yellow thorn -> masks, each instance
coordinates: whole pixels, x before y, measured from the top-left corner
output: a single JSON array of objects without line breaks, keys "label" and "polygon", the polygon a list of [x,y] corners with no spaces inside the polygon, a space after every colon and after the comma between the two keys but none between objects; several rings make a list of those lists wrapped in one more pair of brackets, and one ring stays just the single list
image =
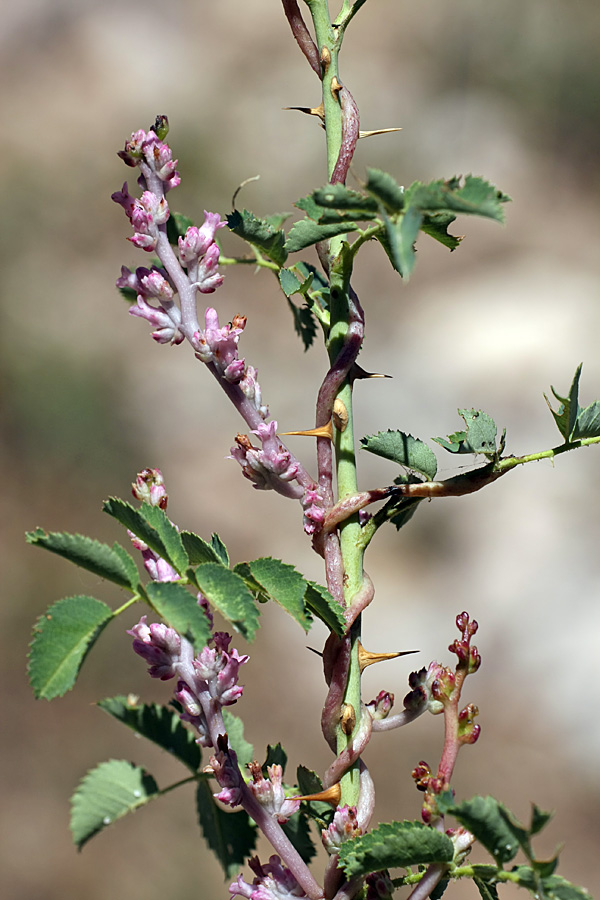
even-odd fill
[{"label": "yellow thorn", "polygon": [[359,138],[366,138],[372,136],[400,131],[403,128],[399,127],[394,127],[390,128],[386,128],[366,131],[359,131]]},{"label": "yellow thorn", "polygon": [[309,430],[303,430],[284,432],[279,433],[283,436],[288,435],[300,435],[317,437],[326,438],[333,441],[333,433],[331,420],[324,426],[323,426]]},{"label": "yellow thorn", "polygon": [[320,57],[320,61],[324,76],[327,72],[331,61],[331,54],[329,49],[325,44],[321,50]]},{"label": "yellow thorn", "polygon": [[289,799],[297,799],[305,801],[318,801],[330,803],[334,808],[337,807],[341,798],[341,787],[339,783],[336,783],[329,788],[321,792],[309,795],[295,796]]},{"label": "yellow thorn", "polygon": [[364,379],[377,378],[392,378],[392,376],[386,374],[372,373],[366,371],[359,365],[355,363],[352,368],[350,372],[350,376],[352,381]]},{"label": "yellow thorn", "polygon": [[358,661],[361,674],[367,666],[382,661],[384,661],[418,652],[420,652],[415,650],[411,651],[404,651],[389,653],[374,653],[365,650],[359,640],[358,643]]},{"label": "yellow thorn", "polygon": [[286,110],[299,111],[306,114],[316,116],[322,120],[320,121],[324,121],[324,107],[322,102],[318,107],[311,108],[305,107],[289,107],[283,108]]},{"label": "yellow thorn", "polygon": [[331,82],[330,89],[332,95],[334,99],[338,100],[338,95],[342,87],[341,83],[339,81],[335,75],[334,75]]}]

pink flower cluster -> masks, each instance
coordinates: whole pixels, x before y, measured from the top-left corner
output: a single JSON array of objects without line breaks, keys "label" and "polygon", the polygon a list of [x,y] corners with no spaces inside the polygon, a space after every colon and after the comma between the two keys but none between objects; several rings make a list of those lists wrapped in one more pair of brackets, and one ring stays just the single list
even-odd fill
[{"label": "pink flower cluster", "polygon": [[280,856],[272,855],[268,864],[262,865],[257,856],[249,861],[249,866],[255,874],[252,884],[247,883],[241,875],[228,889],[231,896],[240,896],[252,900],[294,900],[307,897],[290,870],[281,864]]}]

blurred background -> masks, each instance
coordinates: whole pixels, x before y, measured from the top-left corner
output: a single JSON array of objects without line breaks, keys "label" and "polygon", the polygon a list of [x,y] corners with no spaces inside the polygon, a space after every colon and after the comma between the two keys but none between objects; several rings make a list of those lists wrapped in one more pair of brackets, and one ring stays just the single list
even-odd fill
[{"label": "blurred background", "polygon": [[[236,185],[259,173],[237,201],[261,215],[285,209],[326,180],[322,134],[315,120],[282,108],[318,105],[320,85],[297,50],[278,2],[23,0],[3,10],[0,32],[2,158],[0,389],[2,490],[2,812],[0,858],[4,896],[19,900],[228,897],[227,885],[200,837],[189,786],[113,826],[77,855],[68,833],[68,798],[85,771],[111,756],[144,764],[164,787],[182,775],[173,762],[94,708],[97,698],[130,692],[167,703],[170,686],[150,682],[125,633],[136,617],[109,630],[84,666],[77,691],[51,704],[33,701],[24,672],[32,621],[60,596],[88,592],[118,606],[119,592],[24,542],[23,532],[34,527],[87,533],[110,542],[124,535],[100,509],[107,495],[127,496],[136,471],[158,465],[166,477],[171,518],[207,537],[218,530],[236,561],[273,554],[321,581],[323,572],[302,533],[298,505],[251,489],[227,454],[241,422],[188,350],[155,345],[144,322],[130,318],[113,285],[121,267],[147,264],[126,239],[131,229],[109,196],[132,174],[115,155],[130,134],[167,112],[183,182],[169,201],[198,222],[204,208],[227,214]],[[511,194],[506,229],[485,220],[459,220],[454,230],[468,235],[456,254],[422,237],[412,282],[403,284],[376,245],[361,252],[354,281],[368,316],[362,366],[394,377],[356,385],[357,436],[396,427],[425,439],[459,429],[458,407],[484,408],[508,432],[507,452],[519,454],[552,447],[560,440],[542,395],[552,385],[564,393],[582,359],[581,403],[600,398],[600,222],[598,216],[600,128],[600,7],[595,0],[519,0],[398,3],[370,0],[348,32],[340,72],[359,105],[363,129],[402,126],[403,132],[360,141],[353,168],[361,178],[366,164],[387,169],[402,183],[474,172]],[[597,668],[600,630],[600,450],[593,448],[516,471],[478,495],[423,504],[407,530],[384,529],[365,559],[377,593],[365,622],[365,645],[377,651],[420,648],[421,655],[368,670],[363,680],[368,698],[384,687],[403,697],[410,666],[448,660],[455,615],[464,608],[479,620],[482,669],[467,685],[465,700],[480,706],[481,740],[459,757],[455,785],[459,797],[491,792],[527,820],[530,800],[557,815],[538,843],[540,856],[564,841],[560,872],[593,891],[600,882],[600,717]],[[278,608],[263,608],[264,628],[243,671],[246,693],[236,709],[260,758],[267,743],[284,742],[293,772],[300,761],[321,773],[331,760],[318,728],[324,685],[317,656],[306,650],[307,638]],[[272,276],[231,269],[215,301],[223,322],[238,312],[249,316],[240,354],[259,369],[265,399],[282,430],[312,426],[316,393],[326,365],[322,347],[304,353]],[[420,801],[409,774],[419,758],[436,765],[441,747],[442,721],[430,717],[388,736],[374,736],[366,756],[378,789],[377,819],[418,818]],[[394,466],[361,453],[360,476],[364,488],[390,483]],[[293,437],[289,443],[313,469],[313,444]],[[454,473],[454,458],[437,448],[442,477]],[[319,649],[325,631],[317,624],[307,643]],[[235,254],[243,247],[229,234],[224,249]],[[452,896],[473,897],[476,890],[460,885]]]}]

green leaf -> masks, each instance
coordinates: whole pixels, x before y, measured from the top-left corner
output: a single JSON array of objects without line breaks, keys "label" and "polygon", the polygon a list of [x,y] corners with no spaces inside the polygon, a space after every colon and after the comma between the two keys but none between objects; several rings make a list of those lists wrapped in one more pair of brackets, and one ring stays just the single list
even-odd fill
[{"label": "green leaf", "polygon": [[29,677],[35,698],[49,700],[63,695],[72,688],[85,657],[112,616],[112,610],[104,603],[90,596],[79,595],[61,599],[50,607],[37,621],[34,626],[29,658]]},{"label": "green leaf", "polygon": [[217,533],[213,533],[211,536],[211,546],[220,561],[225,567],[229,567],[230,561],[227,549],[225,545]]},{"label": "green leaf", "polygon": [[184,236],[188,228],[194,224],[192,219],[185,215],[180,213],[171,211],[169,218],[167,221],[167,236],[170,244],[177,245],[178,243],[178,238]]},{"label": "green leaf", "polygon": [[497,452],[496,445],[497,426],[493,419],[482,411],[458,409],[458,413],[464,419],[466,426],[466,431],[462,431],[449,435],[447,440],[438,437],[432,439],[450,452],[464,454],[482,454],[491,459],[495,457]]},{"label": "green leaf", "polygon": [[600,436],[600,401],[595,401],[587,407],[579,410],[574,430],[572,436],[572,440],[578,440],[587,438]]},{"label": "green leaf", "polygon": [[482,900],[498,900],[498,893],[496,885],[483,881],[476,877],[473,880],[478,890]]},{"label": "green leaf", "polygon": [[241,213],[236,210],[227,217],[227,224],[232,231],[260,251],[278,265],[282,266],[286,262],[287,252],[285,248],[285,232],[280,228],[275,227],[266,219],[259,218],[245,209]]},{"label": "green leaf", "polygon": [[286,822],[282,824],[282,829],[305,863],[309,864],[316,854],[315,846],[310,836],[310,829],[308,817],[304,813],[300,812],[295,814]]},{"label": "green leaf", "polygon": [[339,183],[327,185],[313,192],[313,198],[318,206],[355,213],[358,218],[372,218],[378,212],[378,204],[375,198],[350,189]]},{"label": "green leaf", "polygon": [[296,332],[302,340],[305,351],[311,347],[314,341],[317,331],[314,315],[309,307],[305,306],[298,308],[292,301],[288,299],[288,304],[294,320],[294,328]]},{"label": "green leaf", "polygon": [[437,459],[432,450],[422,441],[400,431],[389,430],[385,432],[380,432],[376,435],[371,435],[361,438],[361,444],[363,449],[420,473],[430,480],[434,478],[437,471]]},{"label": "green leaf", "polygon": [[125,760],[110,760],[99,765],[84,776],[71,800],[71,812],[70,827],[74,842],[79,850],[93,836],[118,819],[146,804],[158,794],[158,788],[153,777],[140,768]]},{"label": "green leaf", "polygon": [[344,220],[327,224],[319,224],[308,217],[295,222],[289,231],[285,246],[288,253],[296,252],[319,242],[341,234],[357,230],[356,223]]},{"label": "green leaf", "polygon": [[196,794],[198,818],[205,839],[209,847],[215,854],[224,871],[226,877],[230,878],[237,874],[244,861],[254,851],[259,830],[244,810],[229,813],[217,806],[207,781],[201,781],[198,785]]},{"label": "green leaf", "polygon": [[[282,268],[279,272],[279,277],[280,285],[286,297],[289,297],[296,293],[301,292],[302,284],[293,272],[287,268]],[[312,283],[312,278],[309,279]]]},{"label": "green leaf", "polygon": [[451,808],[450,813],[474,835],[491,854],[501,866],[514,858],[519,848],[519,838],[504,814],[505,810],[497,800],[490,796],[476,796],[471,799]]},{"label": "green leaf", "polygon": [[205,541],[195,533],[186,531],[181,531],[180,535],[191,566],[195,566],[210,562],[222,564],[221,558],[212,545]]},{"label": "green leaf", "polygon": [[538,834],[552,818],[554,814],[552,811],[542,811],[534,802],[532,805],[530,829],[529,830],[531,836]]},{"label": "green leaf", "polygon": [[189,593],[184,586],[175,582],[152,582],[147,585],[146,590],[153,607],[166,621],[170,626],[183,635],[190,634],[196,649],[206,646],[211,637],[211,629],[205,613],[198,605],[196,598]]},{"label": "green leaf", "polygon": [[406,867],[439,862],[450,862],[454,854],[454,848],[451,840],[444,834],[419,822],[404,821],[385,824],[362,836],[342,844],[340,850],[340,864],[348,878],[389,868]]},{"label": "green leaf", "polygon": [[122,695],[111,698],[105,698],[97,703],[98,707],[139,734],[158,745],[189,768],[194,774],[201,766],[201,752],[196,740],[196,735],[184,726],[178,714],[171,708],[155,704],[139,704]]},{"label": "green leaf", "polygon": [[391,213],[398,213],[403,211],[405,203],[404,199],[405,191],[389,174],[380,170],[368,167],[367,172],[368,179],[365,187],[368,193],[377,199]]},{"label": "green leaf", "polygon": [[[331,807],[327,802],[319,801],[302,801],[301,809],[305,812],[308,817],[314,819],[321,829],[327,827],[333,816],[333,811]],[[303,795],[309,795],[321,792],[323,789],[322,781],[315,772],[301,765],[297,769],[297,780],[299,793]]]},{"label": "green leaf", "polygon": [[239,764],[242,771],[254,758],[254,752],[252,744],[245,740],[244,735],[244,722],[227,708],[223,708],[222,713],[230,744],[237,755]]},{"label": "green leaf", "polygon": [[575,885],[558,875],[553,875],[549,877],[542,879],[542,886],[547,900],[592,900],[592,896],[586,889]]},{"label": "green leaf", "polygon": [[387,252],[394,267],[405,280],[409,279],[416,261],[415,244],[423,218],[421,212],[414,207],[410,207],[397,219],[391,219],[385,215],[384,219],[385,231],[387,242]]},{"label": "green leaf", "polygon": [[135,591],[139,578],[137,567],[129,554],[116,543],[111,547],[94,539],[77,534],[61,533],[47,533],[38,527],[35,531],[26,533],[26,539],[28,543],[39,546],[64,558],[83,568],[124,588]]},{"label": "green leaf", "polygon": [[449,879],[446,878],[440,881],[433,890],[430,895],[430,900],[438,900],[442,897],[446,890],[449,884]]},{"label": "green leaf", "polygon": [[467,214],[491,218],[499,222],[504,222],[503,204],[509,201],[509,197],[501,192],[493,185],[479,177],[467,175],[462,184],[460,177],[447,180],[440,179],[427,184],[415,181],[405,192],[405,207],[411,206],[424,213]]},{"label": "green leaf", "polygon": [[346,622],[342,608],[338,602],[334,599],[326,588],[314,582],[307,582],[307,586],[304,600],[307,608],[318,618],[325,623],[328,628],[340,637],[344,635],[346,628]]},{"label": "green leaf", "polygon": [[579,381],[583,364],[580,364],[576,370],[571,386],[568,397],[561,397],[552,385],[551,388],[553,396],[562,403],[556,412],[551,406],[548,397],[544,396],[561,434],[566,442],[570,440],[574,431],[580,409],[578,402]]},{"label": "green leaf", "polygon": [[316,772],[313,771],[302,765],[299,765],[297,769],[297,781],[299,790],[302,795],[314,794],[323,791],[323,786],[322,781]]},{"label": "green leaf", "polygon": [[259,612],[257,608],[252,595],[243,580],[237,573],[218,564],[208,562],[196,569],[196,579],[200,590],[214,607],[230,622],[237,631],[250,641],[254,638],[258,627]]},{"label": "green leaf", "polygon": [[268,777],[267,770],[267,766],[280,765],[284,775],[287,764],[287,755],[280,742],[274,746],[269,744],[267,747],[266,758],[261,768],[264,778]]},{"label": "green leaf", "polygon": [[455,250],[463,240],[463,236],[456,236],[449,234],[447,228],[457,219],[454,215],[446,213],[437,213],[429,215],[423,215],[423,220],[421,226],[421,230],[445,246],[451,251]]},{"label": "green leaf", "polygon": [[103,503],[103,510],[113,517],[144,542],[155,552],[175,569],[179,574],[183,574],[189,565],[189,561],[181,537],[174,526],[169,520],[163,510],[156,506],[151,506],[144,502],[139,509],[135,509],[128,503],[118,498],[110,498]]},{"label": "green leaf", "polygon": [[304,598],[307,587],[307,582],[299,572],[292,566],[284,563],[280,560],[269,557],[251,561],[247,563],[255,582],[259,585],[264,595],[277,603],[308,632],[311,626],[310,618],[306,614]]}]

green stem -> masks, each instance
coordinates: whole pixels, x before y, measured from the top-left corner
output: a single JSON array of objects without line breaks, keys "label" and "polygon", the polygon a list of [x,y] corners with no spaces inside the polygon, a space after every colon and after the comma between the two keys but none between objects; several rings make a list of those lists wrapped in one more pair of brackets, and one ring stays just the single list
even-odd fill
[{"label": "green stem", "polygon": [[495,471],[502,472],[507,471],[519,465],[548,458],[553,458],[558,455],[580,447],[587,446],[600,442],[600,435],[595,437],[583,438],[576,441],[570,441],[548,450],[526,455],[519,457],[508,457],[497,461],[494,467]]},{"label": "green stem", "polygon": [[[342,142],[342,118],[339,99],[338,57],[346,27],[333,27],[331,20],[327,0],[306,0],[314,25],[316,40],[322,67],[322,97],[327,147],[327,172],[330,180],[338,159]],[[350,274],[352,258],[348,251],[345,234],[331,240],[329,245],[330,273],[330,329],[327,349],[332,365],[341,350],[348,331],[350,316]],[[349,418],[343,431],[335,430],[334,443],[338,501],[357,492],[357,479],[352,404],[352,386],[348,380],[338,391],[337,401],[343,403]],[[360,531],[358,516],[353,516],[340,526],[340,543],[344,569],[344,592],[346,605],[350,607],[352,599],[361,587],[363,576],[362,561],[363,553],[358,546]],[[360,617],[352,627],[353,648],[344,702],[354,710],[358,726],[361,707],[360,675],[357,640],[360,634]],[[341,805],[356,805],[359,794],[359,774],[357,763],[341,778]],[[352,740],[352,735],[346,735],[340,727],[337,734],[337,750],[340,754]],[[352,15],[351,7],[346,0],[341,13],[349,19]]]}]

